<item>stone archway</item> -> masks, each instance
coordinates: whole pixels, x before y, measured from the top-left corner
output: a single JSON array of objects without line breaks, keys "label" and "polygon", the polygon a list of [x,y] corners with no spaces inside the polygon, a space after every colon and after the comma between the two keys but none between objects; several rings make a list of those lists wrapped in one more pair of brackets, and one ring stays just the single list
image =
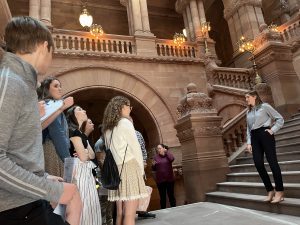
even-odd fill
[{"label": "stone archway", "polygon": [[[178,146],[179,144],[176,134],[176,130],[174,129],[175,119],[172,115],[171,110],[166,101],[154,87],[143,78],[136,74],[133,74],[120,69],[107,66],[91,66],[87,67],[78,67],[54,73],[54,76],[59,77],[64,89],[65,95],[73,95],[77,93],[83,93],[89,90],[102,90],[102,94],[104,95],[108,93],[122,94],[130,98],[141,112],[148,117],[152,124],[148,130],[155,128],[156,137],[151,136],[148,132],[149,139],[155,138],[154,139],[156,143],[151,143],[151,147],[152,147],[159,142],[163,142],[168,144],[171,146]],[[136,114],[135,116],[139,122],[143,123],[143,119]],[[107,95],[105,101],[109,100]]]}]

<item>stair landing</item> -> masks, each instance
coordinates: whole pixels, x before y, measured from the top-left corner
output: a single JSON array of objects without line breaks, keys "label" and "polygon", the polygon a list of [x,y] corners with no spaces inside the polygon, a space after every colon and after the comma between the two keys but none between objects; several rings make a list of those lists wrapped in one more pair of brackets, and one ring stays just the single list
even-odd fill
[{"label": "stair landing", "polygon": [[200,224],[207,225],[276,225],[300,225],[300,217],[297,217],[279,214],[258,211],[230,206],[207,202],[198,203],[160,210],[154,211],[156,218],[154,219],[137,220],[136,225],[159,225],[157,224],[165,225],[196,225]]}]

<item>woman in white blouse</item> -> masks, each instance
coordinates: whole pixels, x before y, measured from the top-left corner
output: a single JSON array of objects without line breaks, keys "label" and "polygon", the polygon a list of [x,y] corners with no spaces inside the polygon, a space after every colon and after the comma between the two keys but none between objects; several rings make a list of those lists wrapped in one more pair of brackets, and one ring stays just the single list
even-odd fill
[{"label": "woman in white blouse", "polygon": [[[103,131],[106,145],[111,151],[120,173],[121,181],[118,190],[108,190],[108,200],[117,202],[117,218],[116,225],[135,225],[135,216],[138,203],[138,199],[147,197],[148,193],[143,179],[144,171],[144,164],[141,149],[132,122],[128,119],[132,108],[128,99],[122,96],[117,96],[112,98],[105,109],[103,121]],[[124,166],[123,164],[124,159]]]},{"label": "woman in white blouse", "polygon": [[[245,97],[249,109],[247,113],[247,147],[248,151],[252,153],[254,162],[257,170],[261,178],[268,193],[268,197],[264,200],[267,202],[276,203],[283,201],[284,190],[283,185],[281,170],[278,163],[276,153],[275,141],[274,134],[283,126],[284,122],[283,118],[272,106],[267,103],[263,103],[260,98],[256,91],[252,91],[247,93]],[[275,191],[268,174],[264,165],[264,155],[266,155],[266,158],[269,164],[274,178],[275,184]]]}]

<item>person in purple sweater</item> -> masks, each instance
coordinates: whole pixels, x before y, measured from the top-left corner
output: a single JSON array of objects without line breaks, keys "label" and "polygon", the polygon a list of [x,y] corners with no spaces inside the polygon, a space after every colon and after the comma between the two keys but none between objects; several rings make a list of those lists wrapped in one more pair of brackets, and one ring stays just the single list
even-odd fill
[{"label": "person in purple sweater", "polygon": [[159,192],[161,209],[167,208],[166,207],[166,194],[168,194],[168,197],[171,208],[176,206],[176,200],[174,194],[174,178],[172,164],[174,160],[174,158],[173,154],[168,151],[169,147],[163,144],[159,144],[157,147],[157,153],[154,157],[152,164],[152,168],[156,173],[156,181]]}]

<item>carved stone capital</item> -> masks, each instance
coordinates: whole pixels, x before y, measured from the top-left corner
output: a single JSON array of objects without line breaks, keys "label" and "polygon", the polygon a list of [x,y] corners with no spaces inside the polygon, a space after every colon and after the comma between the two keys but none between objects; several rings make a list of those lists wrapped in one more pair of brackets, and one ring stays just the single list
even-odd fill
[{"label": "carved stone capital", "polygon": [[201,113],[216,113],[216,109],[213,108],[212,103],[212,99],[207,96],[206,94],[199,92],[197,92],[197,87],[195,84],[191,83],[187,86],[187,92],[186,96],[182,98],[177,108],[177,112],[178,118],[181,118],[191,113],[196,113],[194,112]]},{"label": "carved stone capital", "polygon": [[126,7],[128,4],[128,0],[120,0],[120,4]]},{"label": "carved stone capital", "polygon": [[190,0],[177,0],[175,4],[175,9],[177,13],[182,14],[182,12],[187,8],[185,7],[189,4]]},{"label": "carved stone capital", "polygon": [[227,20],[235,14],[240,7],[247,5],[258,7],[262,7],[262,0],[232,0],[232,4],[229,4],[224,10],[224,18]]}]

